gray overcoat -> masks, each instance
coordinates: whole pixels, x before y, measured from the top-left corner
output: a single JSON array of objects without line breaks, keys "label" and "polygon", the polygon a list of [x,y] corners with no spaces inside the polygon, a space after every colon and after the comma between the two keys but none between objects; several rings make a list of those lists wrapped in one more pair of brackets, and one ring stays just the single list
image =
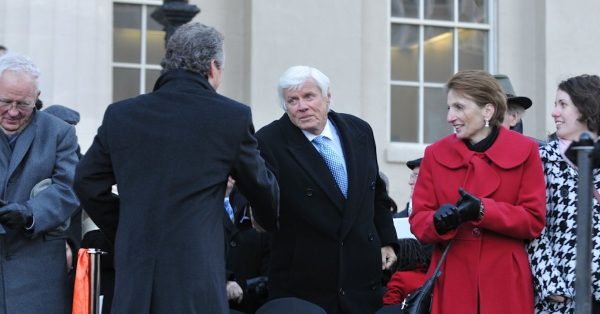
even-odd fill
[{"label": "gray overcoat", "polygon": [[[34,112],[31,122],[21,133],[12,152],[5,135],[0,134],[0,197],[9,203],[16,202],[31,209],[34,217],[34,232],[28,235],[22,230],[5,229],[6,233],[0,235],[0,313],[69,313],[71,301],[67,299],[67,280],[65,236],[55,229],[66,221],[79,206],[79,202],[72,189],[72,185],[77,159],[77,140],[74,128],[63,121],[44,112]],[[53,183],[30,199],[31,189],[39,182],[49,177]]]}]

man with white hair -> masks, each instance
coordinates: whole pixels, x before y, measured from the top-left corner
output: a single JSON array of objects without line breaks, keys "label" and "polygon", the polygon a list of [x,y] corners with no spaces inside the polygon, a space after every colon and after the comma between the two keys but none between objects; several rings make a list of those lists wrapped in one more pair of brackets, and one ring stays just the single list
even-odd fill
[{"label": "man with white hair", "polygon": [[273,238],[269,279],[269,298],[295,297],[315,303],[330,313],[373,313],[382,305],[381,277],[383,269],[388,269],[397,261],[394,249],[397,245],[397,239],[390,211],[387,205],[385,185],[379,174],[374,137],[368,123],[354,116],[329,110],[332,96],[329,86],[329,78],[316,68],[305,66],[293,66],[280,77],[278,89],[281,105],[285,112],[282,117],[257,132],[260,151],[277,178],[281,193],[280,225]]},{"label": "man with white hair", "polygon": [[65,251],[65,229],[63,225],[79,206],[79,202],[71,187],[77,162],[77,140],[74,127],[51,115],[36,109],[35,104],[40,92],[38,86],[39,71],[29,58],[8,53],[0,58],[0,155],[0,195],[2,204],[0,208],[0,274],[0,313],[65,313],[70,311],[67,282],[67,267]]}]

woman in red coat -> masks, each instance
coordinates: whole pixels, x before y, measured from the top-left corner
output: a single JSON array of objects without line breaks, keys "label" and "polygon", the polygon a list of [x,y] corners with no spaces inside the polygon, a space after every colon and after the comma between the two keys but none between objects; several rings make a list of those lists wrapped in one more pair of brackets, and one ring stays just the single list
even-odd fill
[{"label": "woman in red coat", "polygon": [[432,313],[452,314],[533,313],[534,304],[532,278],[524,242],[540,235],[545,223],[545,185],[537,144],[524,136],[501,126],[507,106],[504,92],[492,76],[483,71],[468,70],[456,73],[447,84],[448,121],[454,129],[454,134],[445,137],[427,147],[413,196],[413,212],[410,217],[411,230],[421,242],[436,244],[428,274],[433,271],[446,244],[452,240],[453,244],[442,267],[442,274],[436,283],[433,294]]}]

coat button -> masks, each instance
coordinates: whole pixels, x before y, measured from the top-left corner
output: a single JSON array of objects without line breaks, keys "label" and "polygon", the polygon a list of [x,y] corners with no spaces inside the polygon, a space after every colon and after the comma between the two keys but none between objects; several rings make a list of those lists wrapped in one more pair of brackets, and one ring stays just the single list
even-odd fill
[{"label": "coat button", "polygon": [[567,198],[569,195],[569,187],[567,186],[562,186],[560,189],[560,196],[563,198]]},{"label": "coat button", "polygon": [[374,234],[373,233],[369,233],[368,237],[369,241],[373,241],[374,239]]},{"label": "coat button", "polygon": [[310,197],[311,196],[313,195],[313,189],[311,188],[307,188],[305,191],[305,195]]},{"label": "coat button", "polygon": [[344,244],[344,241],[341,241],[341,245],[343,248]]},{"label": "coat button", "polygon": [[235,241],[230,241],[230,246],[233,247],[237,247],[237,242]]},{"label": "coat button", "polygon": [[475,228],[472,230],[472,234],[476,237],[480,237],[481,235],[481,229],[479,228]]},{"label": "coat button", "polygon": [[370,188],[371,190],[375,190],[376,186],[375,180],[374,182],[373,180],[370,184]]},{"label": "coat button", "polygon": [[344,289],[342,288],[340,288],[339,293],[340,296],[345,296],[346,293]]}]

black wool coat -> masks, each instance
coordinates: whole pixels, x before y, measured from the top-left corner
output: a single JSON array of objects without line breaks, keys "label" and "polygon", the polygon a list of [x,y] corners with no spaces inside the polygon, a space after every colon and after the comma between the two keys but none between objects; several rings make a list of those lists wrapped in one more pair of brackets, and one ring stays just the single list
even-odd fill
[{"label": "black wool coat", "polygon": [[[275,229],[278,200],[278,188],[272,173],[268,171],[258,151],[249,107],[217,94],[204,77],[196,73],[181,70],[167,71],[158,79],[153,92],[109,105],[93,143],[77,167],[75,189],[85,209],[100,228],[114,243],[115,269],[115,287],[111,313],[228,313],[225,285],[225,259],[223,241],[224,197],[228,175],[233,176],[239,189],[247,196],[255,211],[255,218],[268,229]],[[118,185],[118,198],[110,194],[112,184]]]},{"label": "black wool coat", "polygon": [[344,198],[322,157],[298,127],[293,125],[286,114],[257,132],[261,153],[278,179],[281,195],[279,230],[273,234],[269,280],[269,298],[293,296],[318,304],[329,313],[374,313],[382,304],[381,275],[381,247],[388,245],[396,246],[397,240],[392,218],[385,201],[386,191],[379,174],[375,144],[371,128],[365,121],[351,115],[329,112],[329,118],[337,128],[344,152],[348,175],[348,199]]}]

